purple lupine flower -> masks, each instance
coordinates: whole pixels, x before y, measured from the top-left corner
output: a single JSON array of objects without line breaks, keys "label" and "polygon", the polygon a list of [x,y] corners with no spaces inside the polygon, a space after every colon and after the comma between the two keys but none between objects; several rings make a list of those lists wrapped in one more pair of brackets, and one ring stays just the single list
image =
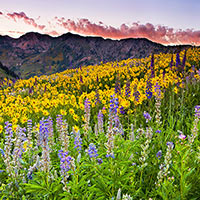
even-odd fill
[{"label": "purple lupine flower", "polygon": [[109,114],[109,122],[113,124],[114,123],[116,128],[117,127],[118,127],[120,123],[119,121],[119,117],[117,113],[117,110],[119,106],[118,98],[115,98],[115,95],[111,95],[110,105]]},{"label": "purple lupine flower", "polygon": [[88,153],[91,159],[92,158],[96,158],[98,155],[97,151],[98,152],[98,150],[96,148],[96,147],[92,142],[89,146]]},{"label": "purple lupine flower", "polygon": [[48,120],[40,120],[39,135],[39,144],[41,145],[42,149],[42,158],[40,163],[41,165],[41,170],[45,172],[48,172],[50,169],[50,150],[48,142],[49,141],[49,137]]},{"label": "purple lupine flower", "polygon": [[151,77],[154,77],[155,76],[154,65],[154,54],[152,54],[151,59],[151,63],[150,67],[151,71]]},{"label": "purple lupine flower", "polygon": [[49,145],[52,146],[54,145],[54,135],[53,131],[54,133],[53,128],[53,121],[51,117],[49,116],[47,120],[48,120],[48,124],[49,138]]},{"label": "purple lupine flower", "polygon": [[48,132],[47,125],[47,121],[42,119],[43,120],[40,120],[39,132],[37,145],[39,146],[43,146],[44,144],[43,145],[44,140],[46,143],[48,140]]},{"label": "purple lupine flower", "polygon": [[27,143],[28,147],[29,148],[30,148],[32,140],[32,121],[30,118],[27,122],[27,133],[28,145]]},{"label": "purple lupine flower", "polygon": [[68,172],[71,168],[74,172],[75,169],[74,158],[68,155],[68,152],[63,152],[62,150],[60,151],[59,151],[58,155],[60,159],[60,163],[61,173],[62,178],[66,181],[69,175],[68,176]]},{"label": "purple lupine flower", "polygon": [[115,94],[121,94],[121,89],[119,77],[117,76],[115,84]]},{"label": "purple lupine flower", "polygon": [[170,68],[172,71],[173,61],[173,53],[171,59],[170,64]]},{"label": "purple lupine flower", "polygon": [[126,113],[124,107],[122,105],[120,108],[120,113],[124,115]]},{"label": "purple lupine flower", "polygon": [[32,94],[33,92],[33,85],[29,90],[29,94]]},{"label": "purple lupine flower", "polygon": [[101,101],[100,101],[98,89],[96,91],[95,98],[96,96],[95,102],[95,106],[97,104],[101,104]]},{"label": "purple lupine flower", "polygon": [[200,105],[196,105],[195,108],[195,117],[199,119],[200,119]]},{"label": "purple lupine flower", "polygon": [[98,164],[102,164],[103,162],[102,158],[97,158],[97,160]]},{"label": "purple lupine flower", "polygon": [[157,130],[154,132],[158,133],[161,133],[161,130]]},{"label": "purple lupine flower", "polygon": [[[23,151],[24,151],[23,147],[23,143],[26,139],[27,140],[25,133],[26,130],[18,126],[16,130],[16,140],[14,146],[15,144],[14,150],[13,152],[15,161],[17,162],[17,160],[19,157],[20,159]],[[17,163],[14,164],[17,165]]]},{"label": "purple lupine flower", "polygon": [[140,94],[139,91],[135,91],[133,94],[133,96],[134,96],[136,101],[140,100],[139,99]]},{"label": "purple lupine flower", "polygon": [[181,133],[179,135],[179,139],[184,140],[186,137],[187,136]]},{"label": "purple lupine flower", "polygon": [[167,146],[171,148],[169,149],[174,149],[175,146],[173,142],[167,142]]},{"label": "purple lupine flower", "polygon": [[155,89],[156,96],[157,95],[159,97],[161,97],[161,89],[159,84],[158,83],[157,81],[154,89]]},{"label": "purple lupine flower", "polygon": [[103,133],[104,132],[103,125],[103,114],[101,110],[100,109],[97,117],[98,121],[98,131],[99,133]]},{"label": "purple lupine flower", "polygon": [[47,88],[46,83],[45,85],[44,92],[46,92]]},{"label": "purple lupine flower", "polygon": [[71,170],[75,171],[75,165],[74,158],[70,156],[69,156],[67,152],[60,151],[58,155],[60,159],[60,163],[61,173],[62,181],[61,181],[64,185],[64,190],[69,192],[69,187],[67,186],[68,180],[67,180],[69,176],[69,170]]},{"label": "purple lupine flower", "polygon": [[118,104],[119,106],[118,99],[119,98],[115,98],[115,95],[111,95],[110,105],[110,109],[109,110],[111,114],[117,114]]},{"label": "purple lupine flower", "polygon": [[150,80],[147,81],[146,90],[146,95],[149,100],[152,96],[152,84]]},{"label": "purple lupine flower", "polygon": [[106,157],[109,157],[114,158],[114,151],[113,153],[114,147],[114,136],[112,127],[110,127],[109,126],[108,131],[107,135],[106,135],[108,139],[107,143],[105,143],[105,148],[106,146],[107,152]]},{"label": "purple lupine flower", "polygon": [[97,74],[96,81],[98,84],[99,80],[98,75]]},{"label": "purple lupine flower", "polygon": [[5,156],[4,154],[5,159],[4,161],[6,165],[6,171],[10,174],[12,174],[12,168],[10,162],[11,164],[11,152],[13,143],[12,143],[13,141],[12,136],[13,138],[12,124],[8,122],[5,122],[5,141],[4,150]]},{"label": "purple lupine flower", "polygon": [[84,103],[84,107],[85,115],[84,113],[85,123],[84,127],[85,129],[85,134],[84,132],[85,136],[86,136],[90,128],[89,123],[90,125],[90,103],[91,103],[88,99],[87,97]]},{"label": "purple lupine flower", "polygon": [[33,176],[32,178],[32,172],[27,174],[27,178],[30,180],[32,180]]},{"label": "purple lupine flower", "polygon": [[132,166],[135,166],[136,164],[137,163],[132,163]]},{"label": "purple lupine flower", "polygon": [[182,62],[182,66],[184,69],[186,62],[186,49],[184,55]]},{"label": "purple lupine flower", "polygon": [[165,77],[166,72],[164,68],[163,70],[163,80]]},{"label": "purple lupine flower", "polygon": [[19,159],[22,158],[22,152],[24,151],[23,147],[23,143],[26,139],[27,140],[25,133],[26,129],[22,128],[18,126],[16,130],[16,133],[15,138],[16,138],[14,146],[13,155],[13,171],[15,172],[14,176],[17,177],[19,175],[19,171],[21,166],[20,161]]},{"label": "purple lupine flower", "polygon": [[115,158],[114,153],[109,153],[111,154],[106,154],[106,156],[107,158],[112,157],[110,158]]},{"label": "purple lupine flower", "polygon": [[89,98],[86,98],[84,104],[85,112],[86,114],[89,110],[90,112],[90,106],[91,102],[87,99]]},{"label": "purple lupine flower", "polygon": [[151,117],[149,113],[145,111],[144,110],[143,116],[145,117],[146,121],[146,123],[151,120]]},{"label": "purple lupine flower", "polygon": [[130,87],[130,81],[128,80],[126,81],[125,94],[126,96],[130,97],[130,92],[131,94]]},{"label": "purple lupine flower", "polygon": [[156,155],[156,156],[159,160],[162,156],[162,152],[163,151],[159,150]]},{"label": "purple lupine flower", "polygon": [[76,132],[74,143],[75,147],[74,145],[74,148],[77,149],[78,153],[79,151],[79,154],[82,148],[82,138],[80,136],[80,132],[78,129],[78,132]]},{"label": "purple lupine flower", "polygon": [[4,149],[0,149],[0,152],[4,158],[5,154],[3,150]]},{"label": "purple lupine flower", "polygon": [[61,133],[61,130],[63,122],[62,115],[57,115],[56,120],[56,128],[59,134]]},{"label": "purple lupine flower", "polygon": [[83,83],[83,80],[81,74],[80,77],[80,82]]},{"label": "purple lupine flower", "polygon": [[176,69],[178,69],[180,64],[180,57],[178,52],[176,55]]}]

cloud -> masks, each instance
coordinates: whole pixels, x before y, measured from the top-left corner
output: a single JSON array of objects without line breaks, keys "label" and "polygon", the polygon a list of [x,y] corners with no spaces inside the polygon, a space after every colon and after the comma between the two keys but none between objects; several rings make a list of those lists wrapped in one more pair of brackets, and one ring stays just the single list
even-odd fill
[{"label": "cloud", "polygon": [[18,12],[20,13],[14,12],[12,13],[7,13],[7,16],[12,19],[16,22],[17,22],[17,19],[22,19],[25,23],[41,30],[43,30],[45,27],[45,25],[40,25],[36,23],[34,19],[29,17],[23,12]]},{"label": "cloud", "polygon": [[87,35],[100,36],[106,38],[120,39],[129,38],[146,38],[158,43],[167,44],[193,44],[200,45],[200,31],[195,31],[191,29],[183,30],[180,29],[178,30],[173,29],[166,26],[159,25],[155,26],[152,23],[140,24],[137,22],[130,25],[123,24],[118,28],[106,25],[101,22],[97,24],[92,22],[87,19],[80,19],[76,21],[69,19],[55,17],[54,19],[56,20],[58,25],[63,27],[69,31],[72,31],[81,34]]},{"label": "cloud", "polygon": [[[43,33],[48,34],[54,36],[58,36],[68,31],[73,32],[84,35],[99,36],[106,38],[118,39],[131,38],[146,38],[155,42],[165,44],[167,45],[172,44],[191,44],[200,45],[200,30],[187,29],[185,30],[180,29],[176,29],[161,25],[154,25],[150,23],[142,24],[139,22],[134,22],[131,24],[121,24],[121,26],[117,28],[112,26],[105,25],[103,22],[99,21],[98,23],[94,23],[89,20],[84,18],[76,20],[66,19],[63,17],[59,17],[55,16],[53,20],[49,21],[46,25],[42,25],[37,22],[40,18],[40,16],[35,19],[28,17],[24,12],[2,13],[0,10],[0,17],[1,15],[10,20],[20,23],[19,20],[33,27],[39,29]],[[16,34],[20,34],[20,30],[16,30]]]},{"label": "cloud", "polygon": [[62,35],[57,32],[58,31],[52,30],[54,31],[46,32],[44,33],[52,36],[57,36]]},{"label": "cloud", "polygon": [[12,33],[17,34],[25,34],[25,32],[19,31],[9,31],[7,32],[14,34]]}]

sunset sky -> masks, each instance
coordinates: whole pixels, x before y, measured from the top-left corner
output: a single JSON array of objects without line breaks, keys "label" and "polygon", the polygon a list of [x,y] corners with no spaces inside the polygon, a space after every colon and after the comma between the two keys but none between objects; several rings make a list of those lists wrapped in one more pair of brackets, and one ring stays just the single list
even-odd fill
[{"label": "sunset sky", "polygon": [[71,0],[73,1],[65,0],[44,0],[46,1],[38,0],[31,1],[27,0],[0,0],[0,35],[8,35],[16,38],[27,32],[31,32],[32,31],[57,36],[69,31],[75,33],[83,35],[100,36],[106,38],[118,39],[125,38],[133,38],[144,37],[156,42],[164,44],[193,44],[200,45],[200,0],[170,0],[166,1],[162,0]]}]

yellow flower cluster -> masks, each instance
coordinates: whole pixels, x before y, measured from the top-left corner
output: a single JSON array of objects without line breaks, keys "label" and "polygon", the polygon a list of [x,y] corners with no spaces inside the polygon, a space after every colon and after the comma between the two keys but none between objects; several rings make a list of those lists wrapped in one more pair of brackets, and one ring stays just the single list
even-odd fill
[{"label": "yellow flower cluster", "polygon": [[[105,114],[108,112],[110,97],[115,92],[116,80],[118,80],[120,89],[120,93],[117,94],[120,106],[122,106],[131,113],[135,106],[141,103],[147,99],[146,92],[148,85],[148,81],[150,81],[153,89],[158,83],[162,90],[170,86],[174,86],[174,92],[178,94],[178,87],[184,87],[182,80],[183,74],[176,70],[176,55],[159,53],[161,54],[154,55],[154,64],[153,68],[154,72],[154,76],[151,76],[152,72],[151,63],[151,56],[140,59],[129,59],[116,62],[110,62],[103,64],[93,66],[89,66],[76,69],[71,69],[48,76],[33,77],[27,80],[17,80],[15,84],[12,81],[5,79],[0,91],[0,124],[2,124],[6,121],[10,121],[15,125],[19,123],[24,124],[30,118],[36,121],[43,116],[56,116],[57,114],[68,115],[75,125],[81,120],[83,121],[84,109],[84,101],[87,97],[91,104],[92,109],[100,105],[96,102],[97,97],[101,103],[102,112]],[[187,50],[187,57],[185,65],[183,68],[186,74],[194,73],[194,78],[200,79],[198,71],[200,60],[200,49],[196,48],[192,48]],[[180,53],[180,59],[182,62],[184,56],[184,51]],[[157,96],[156,91],[152,89],[153,96]],[[173,65],[170,66],[171,59],[173,59]],[[127,95],[127,90],[130,90],[129,95]],[[0,132],[2,131],[2,127],[0,125]]]}]

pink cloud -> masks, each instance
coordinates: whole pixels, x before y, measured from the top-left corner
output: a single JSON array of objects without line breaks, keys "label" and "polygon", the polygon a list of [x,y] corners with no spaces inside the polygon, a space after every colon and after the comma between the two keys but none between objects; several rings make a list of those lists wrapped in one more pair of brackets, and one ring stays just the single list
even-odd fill
[{"label": "pink cloud", "polygon": [[63,27],[69,31],[73,31],[79,33],[79,34],[99,36],[106,38],[120,39],[127,38],[140,38],[144,37],[156,42],[164,44],[191,44],[193,43],[197,45],[200,45],[200,31],[195,31],[191,29],[183,30],[175,30],[175,29],[160,25],[155,26],[150,23],[142,24],[137,23],[133,23],[130,25],[123,24],[118,28],[117,28],[110,26],[105,25],[101,22],[98,24],[90,22],[88,19],[79,19],[78,21],[74,21],[70,19],[67,19],[55,17],[54,19],[57,20],[58,25]]},{"label": "pink cloud", "polygon": [[58,31],[52,30],[54,31],[46,32],[44,33],[52,36],[57,36],[62,35],[57,32]]},{"label": "pink cloud", "polygon": [[25,32],[17,31],[8,31],[9,33],[20,34],[25,34]]},{"label": "pink cloud", "polygon": [[7,13],[7,16],[14,20],[16,23],[17,21],[17,19],[22,19],[25,23],[41,30],[43,30],[45,27],[45,25],[38,25],[33,18],[28,17],[24,12],[20,12],[20,13],[15,12],[13,13]]},{"label": "pink cloud", "polygon": [[[80,19],[76,21],[69,19],[65,19],[64,17],[58,18],[60,17],[55,16],[53,20],[48,22],[46,25],[41,25],[36,22],[40,17],[40,16],[36,19],[30,18],[23,12],[4,13],[0,12],[0,14],[9,19],[14,21],[21,20],[27,24],[40,30],[44,33],[54,36],[61,35],[57,31],[58,26],[63,27],[67,31],[75,32],[79,34],[96,36],[100,36],[106,38],[118,39],[131,38],[146,38],[155,42],[156,42],[168,45],[169,44],[190,44],[194,43],[196,45],[200,45],[200,30],[195,31],[191,29],[183,30],[181,29],[177,30],[166,26],[160,25],[154,25],[150,23],[142,24],[139,22],[135,22],[129,25],[125,24],[121,24],[121,26],[117,28],[112,26],[105,25],[103,22],[99,21],[98,23],[94,23],[86,19]],[[17,32],[20,34],[20,31]]]}]

